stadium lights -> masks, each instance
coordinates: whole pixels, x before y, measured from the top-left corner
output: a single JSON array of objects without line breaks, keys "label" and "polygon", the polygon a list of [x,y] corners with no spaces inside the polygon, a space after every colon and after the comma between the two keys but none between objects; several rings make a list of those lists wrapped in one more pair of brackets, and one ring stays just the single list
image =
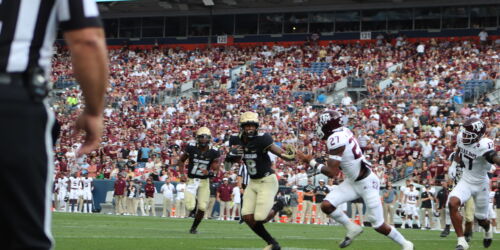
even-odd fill
[{"label": "stadium lights", "polygon": [[215,5],[213,1],[214,0],[202,0],[203,4],[206,6],[214,6]]}]

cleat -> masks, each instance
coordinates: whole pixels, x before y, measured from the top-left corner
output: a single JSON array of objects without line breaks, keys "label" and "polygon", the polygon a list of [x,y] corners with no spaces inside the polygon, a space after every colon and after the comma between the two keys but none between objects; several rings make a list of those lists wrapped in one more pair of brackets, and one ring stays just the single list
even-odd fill
[{"label": "cleat", "polygon": [[281,199],[277,199],[277,200],[273,206],[272,209],[273,211],[278,212],[282,210],[284,208],[285,204],[283,200]]},{"label": "cleat", "polygon": [[486,248],[490,247],[491,243],[492,243],[493,233],[493,227],[491,224],[488,231],[484,233],[483,246]]},{"label": "cleat", "polygon": [[455,250],[465,250],[469,249],[469,245],[462,237],[462,240],[460,240],[459,238],[458,243]]},{"label": "cleat", "polygon": [[357,225],[353,225],[355,226],[350,226],[350,229],[348,226],[348,230],[344,239],[339,245],[340,248],[344,248],[350,245],[355,238],[360,235],[363,231],[362,227]]},{"label": "cleat", "polygon": [[192,234],[198,234],[198,231],[194,229],[190,229],[189,233]]},{"label": "cleat", "polygon": [[281,248],[279,244],[280,243],[275,242],[272,244],[270,244],[266,246],[263,250],[281,250]]},{"label": "cleat", "polygon": [[446,228],[441,232],[440,237],[447,237],[450,233],[450,229],[448,228]]},{"label": "cleat", "polygon": [[413,243],[407,240],[403,245],[403,246],[402,250],[414,250],[414,246]]}]

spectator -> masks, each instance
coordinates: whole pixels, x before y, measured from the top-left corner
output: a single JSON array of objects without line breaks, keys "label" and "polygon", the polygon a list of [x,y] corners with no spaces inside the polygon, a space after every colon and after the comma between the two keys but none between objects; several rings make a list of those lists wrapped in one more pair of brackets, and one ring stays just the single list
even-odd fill
[{"label": "spectator", "polygon": [[176,194],[175,213],[175,217],[180,218],[185,218],[187,214],[187,212],[185,200],[186,184],[184,179],[182,178],[181,178],[179,184],[178,182],[176,186],[176,190],[177,196]]},{"label": "spectator", "polygon": [[357,199],[352,201],[351,204],[351,218],[353,219],[357,218],[356,217],[357,214],[359,217],[360,225],[362,226],[364,225],[363,206],[364,203],[362,199],[360,198]]},{"label": "spectator", "polygon": [[386,183],[386,189],[382,191],[383,203],[384,221],[390,225],[394,225],[394,208],[397,198],[397,192],[393,187],[391,182]]},{"label": "spectator", "polygon": [[160,191],[162,192],[163,196],[163,206],[162,217],[170,217],[171,215],[175,189],[174,185],[172,184],[171,183],[169,178],[165,179],[165,184],[163,184]]},{"label": "spectator", "polygon": [[145,205],[144,203],[145,211],[145,215],[148,216],[149,216],[149,210],[151,210],[154,217],[156,216],[155,201],[155,199],[154,199],[156,192],[157,194],[156,188],[152,180],[153,179],[148,179],[145,186],[144,191],[145,189]]},{"label": "spectator", "polygon": [[299,202],[298,199],[297,189],[298,187],[294,185],[295,186],[292,186],[291,192],[289,195],[289,205],[291,209],[291,217],[290,217],[288,222],[292,223],[296,223],[298,207]]},{"label": "spectator", "polygon": [[238,185],[235,185],[232,191],[231,197],[233,203],[231,220],[233,220],[236,218],[236,214],[238,214],[238,217],[241,218],[241,195],[242,191]]},{"label": "spectator", "polygon": [[312,179],[308,179],[307,184],[303,189],[303,214],[301,217],[301,223],[310,224],[310,223],[312,219],[312,209],[314,193],[315,188],[313,184]]},{"label": "spectator", "polygon": [[223,178],[223,182],[219,187],[217,190],[217,200],[219,203],[219,220],[227,220],[230,218],[231,200],[231,196],[233,189],[229,183],[228,178]]},{"label": "spectator", "polygon": [[325,180],[320,178],[319,182],[319,186],[315,187],[314,191],[316,207],[316,224],[327,224],[327,215],[324,213],[319,209],[323,200],[329,192],[329,190],[325,185]]},{"label": "spectator", "polygon": [[431,187],[429,184],[425,184],[425,189],[421,194],[421,223],[425,228],[429,230],[429,229],[434,228],[433,215],[432,205],[432,201],[435,200],[434,194],[430,191]]},{"label": "spectator", "polygon": [[115,214],[120,215],[124,215],[126,210],[125,206],[125,202],[126,200],[125,196],[127,188],[127,185],[121,174],[118,174],[118,178],[115,182],[114,185],[114,189],[115,209]]}]

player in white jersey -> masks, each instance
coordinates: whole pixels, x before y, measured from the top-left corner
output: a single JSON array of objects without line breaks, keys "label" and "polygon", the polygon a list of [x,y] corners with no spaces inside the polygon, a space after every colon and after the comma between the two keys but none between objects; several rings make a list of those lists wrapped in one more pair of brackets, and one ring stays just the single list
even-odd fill
[{"label": "player in white jersey", "polygon": [[82,184],[80,178],[75,176],[77,175],[75,174],[71,174],[73,175],[69,177],[68,185],[69,183],[69,198],[70,212],[78,212],[78,205],[77,203],[81,193],[82,188]]},{"label": "player in white jersey", "polygon": [[464,166],[462,177],[458,183],[453,189],[449,196],[449,200],[448,204],[450,212],[450,216],[458,238],[458,243],[455,250],[469,249],[469,246],[465,239],[462,224],[462,217],[459,212],[459,207],[472,197],[474,198],[475,210],[475,216],[480,226],[484,228],[485,232],[483,242],[483,247],[489,247],[492,242],[492,228],[487,217],[488,213],[488,198],[490,190],[489,183],[489,179],[487,173],[491,168],[490,164],[500,165],[500,157],[495,150],[494,143],[491,139],[483,137],[486,131],[486,126],[483,121],[477,118],[471,118],[464,123],[457,138],[457,148],[454,160],[450,168],[456,168],[457,164],[462,163]]},{"label": "player in white jersey", "polygon": [[496,211],[496,207],[499,205],[494,203],[496,203],[495,198],[495,189],[493,181],[491,182],[492,186],[491,190],[489,194],[489,200],[488,219],[490,219],[492,227],[493,227],[493,233],[496,233],[497,222],[496,221],[497,216]]},{"label": "player in white jersey", "polygon": [[419,191],[415,189],[413,183],[410,183],[407,189],[406,188],[404,193],[405,215],[405,219],[407,224],[409,228],[413,228],[413,224],[416,219],[417,225],[417,227],[420,228],[419,211],[417,204],[418,199],[420,195]]},{"label": "player in white jersey", "polygon": [[393,227],[385,223],[383,217],[383,210],[379,192],[379,188],[380,182],[377,176],[371,171],[369,163],[365,159],[357,141],[351,131],[342,125],[342,115],[336,111],[325,111],[319,115],[319,124],[317,128],[317,133],[322,140],[326,140],[328,151],[328,159],[326,165],[317,163],[314,159],[313,155],[306,155],[302,152],[297,153],[298,159],[310,165],[309,172],[316,174],[321,173],[331,178],[336,177],[341,170],[345,176],[344,181],[325,197],[324,201],[321,204],[321,210],[325,213],[344,226],[347,230],[346,236],[340,244],[341,248],[349,246],[354,239],[363,232],[363,228],[350,220],[345,213],[336,208],[343,203],[354,200],[358,198],[362,198],[367,209],[367,217],[374,229],[378,232],[387,236],[402,246],[402,250],[409,250],[413,249],[413,243],[407,240]]},{"label": "player in white jersey", "polygon": [[58,206],[56,207],[57,211],[62,211],[66,212],[67,210],[67,206],[66,202],[68,197],[68,181],[69,181],[68,177],[63,174],[65,173],[61,173],[57,180],[58,190],[58,198],[57,196],[58,202]]},{"label": "player in white jersey", "polygon": [[83,212],[86,213],[92,213],[92,201],[93,195],[92,197],[92,192],[94,188],[93,183],[93,179],[88,177],[88,173],[87,171],[83,171],[83,176],[81,179],[82,184],[83,188],[82,192],[83,200]]}]

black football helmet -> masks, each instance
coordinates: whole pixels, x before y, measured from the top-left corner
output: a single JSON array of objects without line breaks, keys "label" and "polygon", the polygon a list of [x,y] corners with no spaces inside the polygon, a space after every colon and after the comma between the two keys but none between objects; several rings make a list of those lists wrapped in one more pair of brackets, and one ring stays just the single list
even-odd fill
[{"label": "black football helmet", "polygon": [[462,126],[460,130],[461,140],[464,145],[470,145],[479,141],[485,133],[486,131],[486,124],[481,120],[477,118],[471,118],[467,120],[466,120],[464,124]]},{"label": "black football helmet", "polygon": [[317,135],[323,140],[325,140],[333,133],[332,131],[343,126],[342,119],[342,115],[338,111],[328,110],[321,113],[318,120],[319,122],[317,126],[316,131]]}]

